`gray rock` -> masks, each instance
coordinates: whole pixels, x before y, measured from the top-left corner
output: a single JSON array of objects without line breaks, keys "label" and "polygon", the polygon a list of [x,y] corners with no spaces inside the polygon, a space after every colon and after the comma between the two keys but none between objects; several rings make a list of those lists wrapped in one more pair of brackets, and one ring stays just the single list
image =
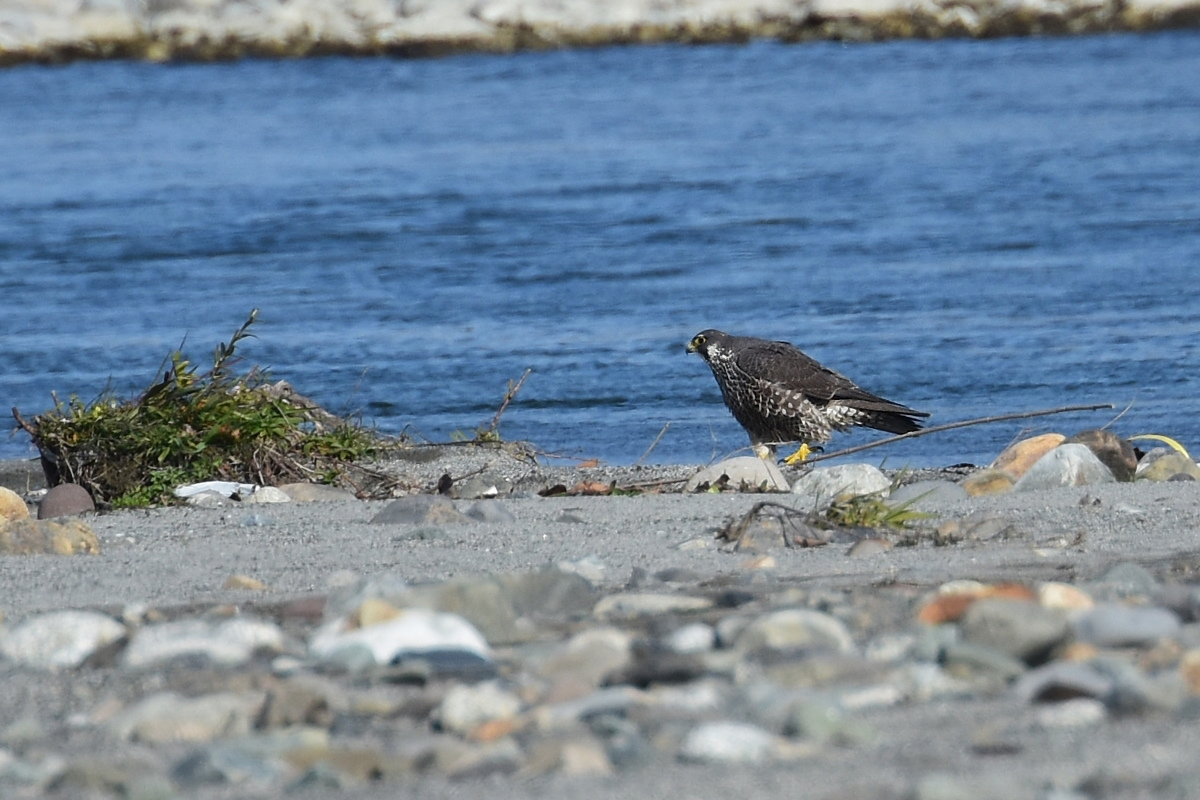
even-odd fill
[{"label": "gray rock", "polygon": [[532,665],[538,674],[547,679],[556,682],[569,681],[593,688],[599,687],[608,676],[625,670],[631,664],[632,637],[627,632],[608,627],[598,627],[582,631],[554,650],[545,659],[533,661]]},{"label": "gray rock", "polygon": [[404,604],[409,607],[421,608],[452,613],[462,617],[476,627],[488,641],[497,644],[520,641],[526,638],[519,625],[520,614],[514,606],[510,594],[496,578],[489,575],[448,581],[428,586],[414,587],[408,594]]},{"label": "gray rock", "polygon": [[249,733],[264,701],[264,695],[260,692],[235,693],[223,692],[187,698],[172,692],[161,692],[149,696],[119,714],[108,723],[108,727],[118,738],[152,744],[175,742],[208,742],[220,737],[244,736]]},{"label": "gray rock", "polygon": [[947,647],[962,640],[962,630],[957,624],[943,624],[932,626],[922,626],[919,630],[913,645],[912,655],[915,660],[923,662],[940,662]]},{"label": "gray rock", "polygon": [[98,650],[123,638],[127,632],[125,626],[105,615],[93,612],[67,610],[47,613],[28,618],[0,638],[0,655],[7,660],[30,667],[52,670],[76,668]]},{"label": "gray rock", "polygon": [[368,599],[378,599],[397,607],[403,607],[409,603],[410,588],[404,578],[397,573],[386,572],[363,578],[348,572],[334,575],[330,583],[331,591],[325,604],[325,619],[329,620],[350,615]]},{"label": "gray rock", "polygon": [[769,760],[775,741],[774,735],[764,729],[752,724],[730,721],[714,721],[700,724],[688,732],[681,746],[679,754],[681,760],[699,763],[758,764]]},{"label": "gray rock", "polygon": [[215,666],[236,666],[246,663],[259,651],[278,653],[284,649],[283,631],[276,624],[248,617],[236,617],[219,623],[213,623],[200,619],[188,619],[148,626],[137,632],[123,654],[121,663],[128,668],[141,669],[157,667],[174,659],[198,659]]},{"label": "gray rock", "polygon": [[983,598],[971,604],[961,622],[963,637],[968,642],[988,647],[1028,663],[1035,663],[1044,659],[1054,647],[1064,641],[1069,632],[1067,616],[1062,610],[1045,608],[1035,602],[1003,598]]},{"label": "gray rock", "polygon": [[491,523],[506,523],[515,521],[515,517],[499,500],[480,500],[471,505],[465,512],[467,516],[480,521]]},{"label": "gray rock", "polygon": [[1110,469],[1101,462],[1085,444],[1072,443],[1058,446],[1041,457],[1014,485],[1013,491],[1026,491],[1047,489],[1065,486],[1078,486],[1117,482]]},{"label": "gray rock", "polygon": [[1097,581],[1098,589],[1112,593],[1119,597],[1135,597],[1148,596],[1154,593],[1160,586],[1159,582],[1144,566],[1131,562],[1122,562],[1112,567]]},{"label": "gray rock", "polygon": [[590,613],[595,605],[597,592],[587,578],[575,572],[549,566],[539,570],[504,574],[497,576],[518,615],[540,620],[559,619],[568,616]]},{"label": "gray rock", "polygon": [[613,763],[605,746],[591,736],[584,734],[577,734],[569,737],[542,740],[534,744],[527,761],[522,771],[523,775],[537,775],[556,771],[567,777],[586,776],[610,776],[613,772]]},{"label": "gray rock", "polygon": [[1117,658],[1094,658],[1089,664],[1092,668],[1112,682],[1112,689],[1105,699],[1108,708],[1118,713],[1140,713],[1150,711],[1172,710],[1182,704],[1188,695],[1187,687],[1177,672],[1168,672],[1152,677],[1145,674],[1134,664]]},{"label": "gray rock", "polygon": [[981,796],[979,789],[960,777],[942,773],[935,773],[923,776],[918,782],[912,795],[913,800],[980,800]]},{"label": "gray rock", "polygon": [[158,766],[146,760],[116,757],[87,756],[72,758],[62,771],[46,788],[54,795],[76,797],[110,796],[139,797],[136,793],[150,787],[144,782],[150,778],[164,780],[163,776],[155,775]]},{"label": "gray rock", "polygon": [[473,476],[460,483],[454,484],[454,492],[457,497],[464,499],[470,499],[493,498],[511,493],[513,484],[506,477],[487,473]]},{"label": "gray rock", "polygon": [[848,464],[829,467],[818,467],[800,476],[793,485],[792,491],[799,499],[801,508],[823,509],[840,497],[872,495],[886,498],[892,482],[877,468],[868,464]]},{"label": "gray rock", "polygon": [[248,752],[238,745],[222,743],[196,749],[180,760],[171,771],[173,779],[184,787],[197,787],[209,784],[228,784],[248,790],[264,791],[283,781],[289,772],[287,765],[279,760]]},{"label": "gray rock", "polygon": [[287,740],[287,735],[302,733],[307,725],[330,725],[338,714],[346,712],[350,707],[345,690],[331,679],[310,674],[301,673],[268,685],[264,708],[256,723],[260,729],[272,730],[286,727],[286,734],[281,732],[273,739],[261,737],[257,744]]},{"label": "gray rock", "polygon": [[647,705],[648,699],[644,692],[629,686],[613,686],[599,689],[579,698],[556,703],[543,705],[533,709],[530,715],[540,730],[549,732],[575,726],[579,721],[605,715],[625,716],[634,708]]},{"label": "gray rock", "polygon": [[38,504],[37,519],[50,519],[92,512],[96,509],[93,501],[88,491],[78,484],[64,483],[49,489]]},{"label": "gray rock", "polygon": [[855,650],[852,638],[842,622],[827,614],[808,609],[784,609],[763,615],[752,622],[738,635],[735,646],[741,653],[770,652],[786,653],[809,649],[829,649],[839,653],[851,653]]},{"label": "gray rock", "polygon": [[519,698],[511,692],[503,689],[494,680],[473,685],[458,684],[451,687],[446,693],[437,711],[436,718],[442,728],[463,735],[480,725],[489,721],[512,719],[520,712],[522,704]]},{"label": "gray rock", "polygon": [[517,742],[509,736],[498,741],[484,744],[471,744],[457,740],[449,740],[442,742],[436,750],[435,759],[435,767],[448,777],[454,779],[481,778],[489,775],[513,773],[520,769],[525,758]]},{"label": "gray rock", "polygon": [[927,480],[904,485],[892,492],[887,499],[887,504],[894,508],[908,503],[908,507],[918,511],[932,506],[970,499],[968,493],[958,484],[944,480]]},{"label": "gray rock", "polygon": [[[785,516],[774,513],[775,508],[755,515],[747,524],[741,527],[740,533],[732,544],[732,550],[743,553],[765,553],[786,547],[788,535],[794,534],[794,527]],[[731,545],[725,545],[725,549],[729,549]]]},{"label": "gray rock", "polygon": [[287,784],[287,793],[330,791],[344,790],[352,788],[357,788],[361,781],[337,769],[326,761],[320,761],[308,767],[301,776]]},{"label": "gray rock", "polygon": [[943,657],[943,668],[951,675],[965,677],[977,677],[1008,682],[1022,675],[1027,669],[1025,663],[1011,655],[991,647],[971,642],[956,642],[946,646]]},{"label": "gray rock", "polygon": [[470,518],[460,513],[449,499],[434,495],[411,495],[393,500],[375,515],[370,521],[377,524],[412,524],[421,525],[458,524],[472,521]]},{"label": "gray rock", "polygon": [[1179,636],[1181,626],[1178,617],[1170,610],[1154,607],[1132,606],[1116,603],[1101,603],[1073,620],[1072,626],[1076,637],[1083,641],[1102,647],[1149,646],[1161,639]]},{"label": "gray rock", "polygon": [[1155,448],[1144,456],[1138,464],[1135,475],[1137,480],[1166,481],[1175,479],[1179,476],[1187,476],[1194,480],[1200,480],[1200,468],[1191,458],[1171,448]]},{"label": "gray rock", "polygon": [[355,495],[348,490],[324,484],[302,482],[281,485],[278,488],[289,496],[293,502],[307,503],[312,502],[329,502],[340,503],[357,501]]},{"label": "gray rock", "polygon": [[1081,697],[1107,702],[1115,687],[1115,681],[1086,662],[1056,661],[1030,670],[1014,684],[1013,692],[1024,702],[1056,702]]},{"label": "gray rock", "polygon": [[893,544],[886,539],[880,538],[866,538],[858,541],[851,545],[847,551],[847,556],[851,557],[860,558],[877,556],[885,554],[889,552],[893,549]]},{"label": "gray rock", "polygon": [[744,456],[725,460],[703,469],[691,477],[685,484],[684,491],[688,493],[694,492],[703,484],[714,486],[720,484],[733,491],[746,490],[756,491],[761,490],[787,492],[789,485],[781,470],[774,462],[751,456]]},{"label": "gray rock", "polygon": [[793,703],[788,711],[783,730],[786,735],[819,743],[850,747],[866,744],[876,737],[871,726],[848,715],[836,704],[808,699]]}]

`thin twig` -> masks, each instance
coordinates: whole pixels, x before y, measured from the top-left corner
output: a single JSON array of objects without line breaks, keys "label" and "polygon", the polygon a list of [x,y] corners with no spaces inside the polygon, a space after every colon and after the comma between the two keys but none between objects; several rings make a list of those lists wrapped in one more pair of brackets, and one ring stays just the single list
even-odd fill
[{"label": "thin twig", "polygon": [[486,432],[491,434],[496,432],[502,416],[508,406],[520,390],[523,384],[532,371],[532,368],[527,368],[519,380],[514,384],[512,384],[506,392],[502,403],[491,422]]},{"label": "thin twig", "polygon": [[632,490],[659,487],[682,483],[684,483],[691,478],[686,477],[672,478],[633,482],[616,487],[623,490]]},{"label": "thin twig", "polygon": [[1124,409],[1123,409],[1107,423],[1101,427],[1102,430],[1108,428],[1122,418],[1126,413],[1130,411],[1136,402],[1136,398],[1130,401]]},{"label": "thin twig", "polygon": [[945,424],[893,436],[880,440],[807,459],[804,463],[809,464],[855,453],[901,440],[910,439],[938,432],[989,423],[1065,413],[1115,408],[1112,403],[1062,407],[1053,409],[991,416]]},{"label": "thin twig", "polygon": [[657,445],[663,437],[671,425],[669,420],[663,427],[647,449],[633,464],[634,467],[639,466]]}]

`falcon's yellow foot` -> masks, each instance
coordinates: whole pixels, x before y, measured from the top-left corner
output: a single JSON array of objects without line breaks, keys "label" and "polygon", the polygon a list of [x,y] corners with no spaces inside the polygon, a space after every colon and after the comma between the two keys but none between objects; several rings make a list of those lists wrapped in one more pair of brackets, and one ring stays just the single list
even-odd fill
[{"label": "falcon's yellow foot", "polygon": [[795,453],[785,458],[784,463],[789,466],[794,466],[805,461],[812,451],[807,443],[802,443]]},{"label": "falcon's yellow foot", "polygon": [[764,460],[770,461],[774,459],[774,449],[762,443],[755,443],[751,445],[756,456]]}]

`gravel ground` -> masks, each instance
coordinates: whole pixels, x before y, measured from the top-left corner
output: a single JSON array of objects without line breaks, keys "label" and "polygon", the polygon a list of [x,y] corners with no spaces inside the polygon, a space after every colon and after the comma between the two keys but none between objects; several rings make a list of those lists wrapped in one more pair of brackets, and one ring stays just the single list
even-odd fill
[{"label": "gravel ground", "polygon": [[[671,574],[672,591],[708,593],[728,587],[774,597],[800,592],[811,606],[822,595],[854,599],[856,637],[909,628],[920,599],[951,579],[1025,583],[1057,581],[1089,588],[1117,565],[1137,563],[1156,579],[1154,591],[1178,597],[1191,591],[1200,570],[1200,484],[1188,482],[1113,484],[976,498],[926,507],[940,519],[962,519],[980,512],[1010,520],[1016,533],[1005,538],[943,546],[923,543],[864,557],[848,557],[846,545],[774,549],[769,569],[753,569],[752,556],[720,547],[715,532],[761,499],[762,495],[650,493],[633,496],[536,496],[545,487],[588,480],[672,489],[696,467],[657,467],[587,470],[530,465],[501,455],[447,448],[426,459],[386,465],[415,484],[432,485],[444,473],[462,479],[475,472],[512,481],[514,492],[502,500],[516,521],[439,526],[428,538],[410,538],[408,527],[370,523],[385,501],[162,509],[105,513],[85,518],[103,544],[100,556],[6,556],[0,563],[0,607],[7,625],[55,609],[97,609],[116,614],[138,603],[173,616],[227,604],[254,611],[327,592],[348,575],[396,574],[412,585],[486,573],[529,571],[562,562],[602,564],[596,584],[606,594]],[[1031,797],[1200,797],[1199,727],[1189,705],[1166,713],[1114,715],[1098,725],[1053,727],[1038,722],[1039,706],[1015,702],[1006,688],[868,708],[861,717],[876,733],[870,746],[821,748],[810,757],[764,765],[688,764],[666,757],[601,778],[552,774],[526,778],[503,774],[456,781],[434,774],[362,785],[299,791],[297,797],[630,797],[758,800],[783,796],[852,798]],[[0,734],[11,721],[32,715],[62,721],[87,710],[103,695],[136,696],[139,689],[110,669],[53,673],[4,668],[0,691]],[[22,492],[40,482],[29,461],[0,465],[0,483]],[[65,739],[66,757],[105,750],[84,731]],[[233,574],[249,575],[270,587],[266,593],[221,588]],[[177,796],[241,797],[239,787],[203,787]],[[1184,613],[1183,640],[1200,639]],[[113,796],[90,788],[79,796]]]}]

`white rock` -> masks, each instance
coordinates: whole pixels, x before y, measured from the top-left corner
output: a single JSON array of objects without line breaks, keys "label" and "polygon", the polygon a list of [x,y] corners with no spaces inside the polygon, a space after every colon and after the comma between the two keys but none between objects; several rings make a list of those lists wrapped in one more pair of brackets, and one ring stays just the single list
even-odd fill
[{"label": "white rock", "polygon": [[678,628],[666,637],[665,642],[666,646],[674,652],[684,654],[692,654],[708,652],[714,647],[716,636],[714,629],[708,624],[697,622]]},{"label": "white rock", "polygon": [[774,462],[751,456],[745,456],[725,460],[705,468],[691,477],[684,486],[684,492],[692,492],[703,483],[714,485],[724,476],[728,476],[727,487],[732,490],[738,490],[743,485],[752,488],[764,487],[770,490],[788,492],[789,484],[779,468]]},{"label": "white rock", "polygon": [[601,619],[628,618],[644,615],[655,615],[703,610],[711,607],[714,603],[711,599],[686,595],[681,595],[646,593],[618,593],[601,598],[593,609],[593,615]]},{"label": "white rock", "polygon": [[812,0],[812,11],[824,18],[852,17],[861,18],[879,17],[903,11],[908,7],[909,0]]},{"label": "white rock", "polygon": [[257,487],[252,484],[245,484],[232,481],[206,481],[197,483],[182,485],[174,490],[175,497],[187,498],[207,492],[214,492],[228,498],[236,494],[240,496],[246,496],[254,492]]},{"label": "white rock", "polygon": [[828,506],[839,497],[847,495],[853,496],[876,495],[883,498],[887,496],[892,482],[877,468],[868,464],[848,464],[814,469],[798,478],[791,490],[798,497],[803,508],[821,509]]},{"label": "white rock", "polygon": [[730,721],[715,721],[701,724],[689,731],[681,746],[680,756],[682,760],[704,763],[739,763],[752,764],[763,763],[769,758],[776,739],[770,732],[755,725]]},{"label": "white rock", "polygon": [[243,495],[243,502],[250,503],[259,503],[263,504],[274,503],[284,503],[291,502],[291,497],[285,492],[278,488],[271,486],[258,486],[248,495]]},{"label": "white rock", "polygon": [[828,614],[808,609],[783,609],[760,616],[749,624],[737,637],[735,648],[743,652],[764,649],[786,652],[812,647],[829,647],[841,653],[852,653],[855,649],[853,640],[843,623]]},{"label": "white rock", "polygon": [[365,647],[373,656],[377,664],[388,664],[399,658],[437,651],[459,651],[472,654],[490,662],[492,655],[486,640],[472,624],[457,614],[428,611],[423,609],[405,609],[399,617],[362,628],[350,629],[345,618],[326,623],[315,631],[309,641],[309,654],[320,659],[328,659],[340,650],[349,647]]},{"label": "white rock", "polygon": [[595,554],[590,554],[580,559],[572,561],[560,561],[556,565],[561,571],[576,574],[594,584],[600,583],[605,577],[607,569],[603,561]]},{"label": "white rock", "polygon": [[1041,727],[1049,729],[1072,728],[1097,725],[1107,717],[1107,709],[1103,702],[1094,698],[1079,697],[1041,706],[1036,711],[1037,722]]},{"label": "white rock", "polygon": [[225,692],[186,698],[172,692],[162,692],[148,697],[115,717],[109,724],[110,730],[120,738],[148,743],[181,742],[203,742],[226,736],[243,736],[248,734],[265,697],[262,692],[240,694]]},{"label": "white rock", "polygon": [[1041,457],[1013,486],[1013,491],[1023,491],[1116,482],[1112,472],[1092,452],[1087,446],[1075,442],[1058,446]]},{"label": "white rock", "polygon": [[126,632],[125,627],[110,617],[99,613],[68,610],[43,614],[27,619],[0,638],[0,653],[5,659],[31,667],[53,670],[76,668],[96,650],[121,638]]},{"label": "white rock", "polygon": [[503,689],[493,680],[473,685],[455,684],[445,695],[438,711],[438,717],[443,728],[461,734],[465,734],[479,725],[487,722],[514,718],[521,711],[521,702],[516,695]]},{"label": "white rock", "polygon": [[282,630],[275,624],[252,618],[238,617],[216,624],[198,619],[181,620],[148,626],[137,632],[122,656],[122,663],[129,668],[143,668],[181,657],[203,657],[215,666],[234,666],[248,662],[258,650],[281,652],[284,644]]}]

